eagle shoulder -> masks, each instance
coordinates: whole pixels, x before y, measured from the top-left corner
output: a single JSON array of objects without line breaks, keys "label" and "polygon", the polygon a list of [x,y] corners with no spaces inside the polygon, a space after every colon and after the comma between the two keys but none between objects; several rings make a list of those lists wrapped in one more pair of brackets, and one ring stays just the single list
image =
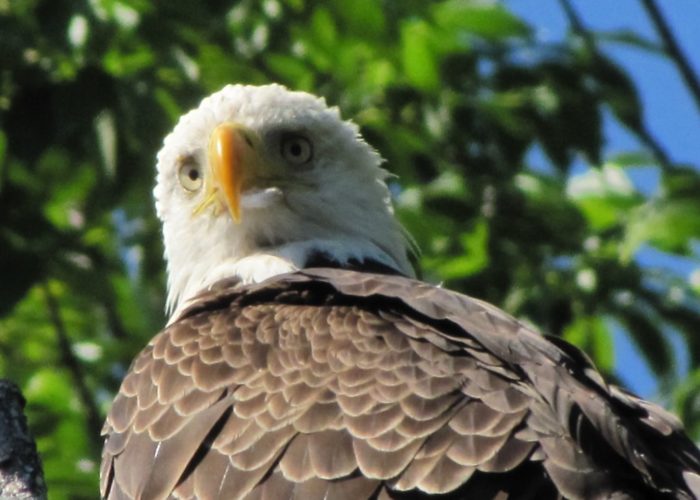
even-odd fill
[{"label": "eagle shoulder", "polygon": [[584,355],[561,341],[548,340],[490,304],[404,277],[335,269],[309,269],[245,287],[224,281],[201,295],[136,357],[105,424],[106,443],[103,454],[102,494],[109,498],[407,498],[434,495],[438,498],[489,498],[497,495],[582,498],[663,493],[670,497],[689,497],[700,470],[700,455],[674,419],[656,407],[604,382]]}]

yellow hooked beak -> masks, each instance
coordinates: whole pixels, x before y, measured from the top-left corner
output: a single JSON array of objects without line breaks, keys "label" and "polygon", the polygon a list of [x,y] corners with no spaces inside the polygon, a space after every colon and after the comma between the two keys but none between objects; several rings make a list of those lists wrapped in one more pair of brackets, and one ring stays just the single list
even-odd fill
[{"label": "yellow hooked beak", "polygon": [[208,186],[204,201],[197,208],[194,212],[200,212],[219,199],[223,198],[222,200],[227,207],[233,221],[237,223],[241,222],[241,199],[244,181],[250,174],[251,164],[255,162],[256,158],[252,140],[253,134],[241,125],[226,123],[216,127],[210,138],[208,153],[208,160],[214,180]]}]

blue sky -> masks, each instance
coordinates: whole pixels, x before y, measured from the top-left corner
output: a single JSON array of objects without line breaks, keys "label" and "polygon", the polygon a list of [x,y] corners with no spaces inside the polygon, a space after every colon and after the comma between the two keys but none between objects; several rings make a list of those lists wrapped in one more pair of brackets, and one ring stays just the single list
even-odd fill
[{"label": "blue sky", "polygon": [[[622,44],[606,43],[600,47],[629,73],[636,84],[643,103],[646,122],[653,136],[657,138],[673,161],[692,163],[697,167],[700,163],[700,114],[677,69],[669,60],[641,49]],[[573,0],[572,3],[587,28],[596,32],[603,31],[630,30],[651,40],[658,40],[654,29],[643,8],[640,0]],[[700,71],[700,0],[656,0],[696,73]],[[534,27],[540,39],[550,41],[561,39],[566,36],[568,24],[557,0],[505,0],[505,4]],[[618,330],[615,334],[615,354],[621,377],[633,390],[646,397],[657,397],[658,389],[648,368],[624,334]],[[612,120],[606,122],[606,153],[611,154],[640,149],[637,141]],[[637,258],[646,264],[669,268],[686,275],[694,269],[690,261],[672,260],[652,251],[644,251]],[[657,176],[641,170],[634,178],[635,183],[646,193],[654,193],[657,187]],[[686,364],[680,339],[674,340],[680,360],[680,371]]]}]

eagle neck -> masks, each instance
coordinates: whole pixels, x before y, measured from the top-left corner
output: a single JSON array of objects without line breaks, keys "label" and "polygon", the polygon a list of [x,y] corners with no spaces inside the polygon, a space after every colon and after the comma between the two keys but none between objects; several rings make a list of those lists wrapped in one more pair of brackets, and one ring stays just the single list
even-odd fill
[{"label": "eagle neck", "polygon": [[183,286],[169,289],[170,319],[178,317],[181,311],[192,303],[200,293],[209,290],[222,280],[232,280],[243,285],[258,283],[279,275],[312,267],[331,267],[389,274],[406,274],[399,271],[402,267],[385,252],[371,242],[350,239],[340,240],[330,240],[319,239],[287,243],[279,246],[259,248],[242,257],[230,256],[220,260],[216,266],[206,269],[197,268],[193,265],[189,266],[189,276],[184,277]]}]

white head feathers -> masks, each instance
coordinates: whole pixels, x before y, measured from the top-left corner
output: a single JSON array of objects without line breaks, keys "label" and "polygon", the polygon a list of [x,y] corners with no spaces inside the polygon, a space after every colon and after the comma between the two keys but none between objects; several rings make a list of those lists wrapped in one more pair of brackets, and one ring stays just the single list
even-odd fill
[{"label": "white head feathers", "polygon": [[[213,285],[219,279],[236,276],[245,282],[260,281],[273,275],[302,268],[312,253],[323,253],[342,265],[349,260],[373,260],[411,276],[405,233],[394,218],[385,181],[387,174],[380,166],[381,158],[359,135],[357,125],[341,119],[338,108],[328,108],[324,100],[303,92],[292,92],[279,85],[256,86],[230,85],[203,100],[198,108],[184,115],[166,139],[157,159],[157,184],[154,191],[157,213],[162,222],[168,271],[168,309],[173,311],[203,288]],[[222,206],[224,198],[216,193],[222,189],[212,172],[209,145],[214,130],[222,124],[231,124],[250,150],[241,162],[248,163],[240,199],[241,222],[236,222]]]}]

